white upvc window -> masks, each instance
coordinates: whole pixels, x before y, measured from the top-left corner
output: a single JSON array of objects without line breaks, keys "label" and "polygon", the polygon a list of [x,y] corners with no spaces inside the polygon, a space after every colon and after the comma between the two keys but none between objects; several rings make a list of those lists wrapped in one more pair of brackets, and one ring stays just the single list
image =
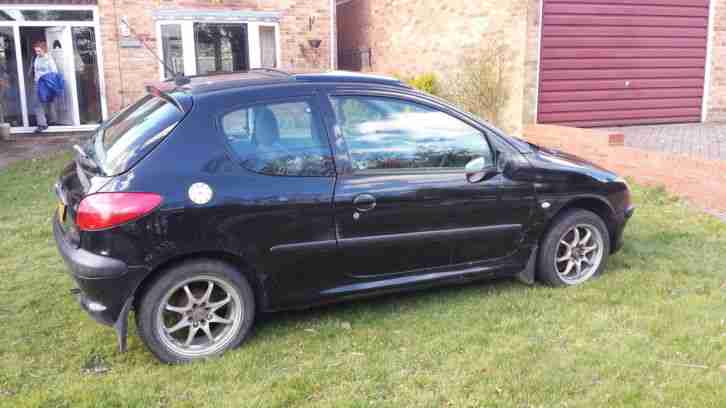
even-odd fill
[{"label": "white upvc window", "polygon": [[167,20],[157,20],[156,29],[159,56],[165,63],[159,65],[159,74],[162,79],[171,77],[170,69],[188,76],[227,72],[237,72],[260,67],[276,68],[280,66],[280,45],[279,24],[275,22],[243,21],[232,21],[201,19]]}]

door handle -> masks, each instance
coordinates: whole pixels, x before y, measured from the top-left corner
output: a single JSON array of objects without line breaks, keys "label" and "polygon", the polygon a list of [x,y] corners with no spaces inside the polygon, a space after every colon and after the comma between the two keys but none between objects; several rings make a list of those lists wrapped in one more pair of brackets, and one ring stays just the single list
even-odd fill
[{"label": "door handle", "polygon": [[376,200],[374,196],[370,194],[361,194],[356,196],[353,200],[353,204],[357,211],[362,212],[366,212],[372,210],[376,207]]}]

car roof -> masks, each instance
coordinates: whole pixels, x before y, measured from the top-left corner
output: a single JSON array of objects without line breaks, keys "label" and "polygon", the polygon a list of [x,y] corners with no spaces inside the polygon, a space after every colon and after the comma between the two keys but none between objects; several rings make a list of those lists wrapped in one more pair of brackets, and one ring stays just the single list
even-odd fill
[{"label": "car roof", "polygon": [[173,88],[187,90],[194,94],[202,94],[222,90],[248,87],[280,84],[311,83],[348,83],[395,86],[405,88],[410,88],[398,79],[386,76],[344,71],[335,71],[315,73],[303,73],[295,74],[280,70],[262,68],[264,69],[254,69],[244,72],[213,75],[182,77],[176,80],[168,80],[159,87],[163,91],[171,91]]}]

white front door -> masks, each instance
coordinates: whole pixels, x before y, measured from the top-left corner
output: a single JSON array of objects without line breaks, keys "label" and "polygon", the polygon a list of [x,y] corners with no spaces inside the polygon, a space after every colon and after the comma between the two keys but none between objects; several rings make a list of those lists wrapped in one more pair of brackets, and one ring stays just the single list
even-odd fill
[{"label": "white front door", "polygon": [[75,61],[71,33],[69,27],[51,27],[44,30],[49,54],[54,60],[57,66],[59,72],[63,77],[65,85],[65,91],[63,97],[55,100],[54,102],[57,118],[57,122],[62,125],[76,125],[80,122],[77,99],[75,68]]}]

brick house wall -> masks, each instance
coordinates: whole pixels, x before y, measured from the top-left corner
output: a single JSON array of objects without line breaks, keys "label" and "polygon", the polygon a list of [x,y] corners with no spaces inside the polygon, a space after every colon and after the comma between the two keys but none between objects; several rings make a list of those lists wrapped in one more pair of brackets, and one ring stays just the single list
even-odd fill
[{"label": "brick house wall", "polygon": [[[152,50],[157,51],[156,23],[153,17],[154,11],[162,9],[257,11],[273,11],[280,12],[280,68],[293,71],[326,70],[331,68],[331,52],[334,48],[331,43],[331,0],[157,0],[153,1],[135,0],[98,0],[99,15],[103,53],[107,103],[108,111],[112,113],[131,103],[143,95],[145,85],[159,79],[159,64],[145,48],[119,48],[120,35],[119,30],[120,20],[124,15],[134,30]],[[317,52],[311,52],[309,46],[302,50],[300,44],[306,44],[310,38],[320,39],[322,42]],[[309,31],[309,20],[311,16],[315,18],[312,31]]]},{"label": "brick house wall", "polygon": [[[344,0],[338,2],[338,51],[371,47],[371,65],[366,70],[386,74],[395,74],[407,77],[426,72],[433,72],[445,83],[465,58],[477,52],[477,48],[488,38],[495,37],[507,44],[514,52],[510,67],[508,80],[512,91],[509,103],[498,124],[507,131],[516,132],[536,120],[542,0],[483,0],[475,2],[460,0],[443,1],[431,0]],[[707,86],[706,121],[726,121],[726,0],[712,0],[711,16],[709,80]]]},{"label": "brick house wall", "polygon": [[[432,0],[352,0],[338,5],[338,51],[369,47],[372,51],[370,71],[408,77],[432,71],[443,84],[453,76],[463,59],[474,55],[485,39],[495,37],[510,48],[512,52],[508,79],[512,93],[508,104],[501,115],[500,124],[508,131],[518,132],[523,124],[533,120],[535,109],[533,97],[536,91],[539,24],[539,0],[484,0],[473,2],[462,0],[453,0],[444,2]],[[532,104],[523,104],[522,100],[531,100]]]}]

